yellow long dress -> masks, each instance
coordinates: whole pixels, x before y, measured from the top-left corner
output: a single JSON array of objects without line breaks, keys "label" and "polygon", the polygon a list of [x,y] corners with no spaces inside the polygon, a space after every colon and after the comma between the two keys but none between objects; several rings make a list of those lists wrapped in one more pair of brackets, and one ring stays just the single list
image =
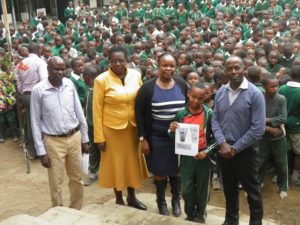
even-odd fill
[{"label": "yellow long dress", "polygon": [[135,98],[138,90],[142,83],[140,73],[132,69],[127,69],[127,73],[123,85],[119,77],[109,69],[95,79],[93,97],[93,111],[94,133],[94,139],[95,143],[106,142],[105,152],[102,151],[99,174],[99,183],[101,187],[110,188],[115,188],[119,191],[128,187],[137,188],[141,186],[142,181],[148,177],[148,173],[144,156],[140,150],[136,127],[134,107]]}]

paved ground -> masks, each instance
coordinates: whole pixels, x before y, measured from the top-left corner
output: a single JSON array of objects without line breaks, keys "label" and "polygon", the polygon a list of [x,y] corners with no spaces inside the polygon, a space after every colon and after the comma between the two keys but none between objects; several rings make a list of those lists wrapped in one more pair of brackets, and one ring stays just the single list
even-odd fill
[{"label": "paved ground", "polygon": [[[47,179],[47,171],[41,166],[39,161],[35,161],[31,162],[31,174],[26,174],[23,159],[23,154],[16,144],[9,139],[4,144],[0,144],[0,180],[1,184],[0,199],[0,221],[13,215],[24,213],[30,215],[37,216],[49,209],[50,205],[49,191]],[[299,220],[300,204],[300,187],[291,187],[288,192],[290,196],[285,200],[280,200],[278,196],[276,186],[270,182],[271,176],[269,175],[266,179],[263,194],[264,198],[265,218],[270,218],[276,220],[278,224],[295,225],[300,224]],[[105,202],[113,197],[112,190],[102,189],[98,188],[97,184],[85,188],[85,205]],[[212,191],[209,204],[215,206],[224,207],[224,199],[222,191]],[[151,179],[148,178],[140,192],[144,192],[155,193]],[[241,193],[241,210],[244,214],[248,212],[248,208],[245,197]],[[68,206],[68,196],[67,183],[66,181],[63,189],[64,195],[65,205]]]}]

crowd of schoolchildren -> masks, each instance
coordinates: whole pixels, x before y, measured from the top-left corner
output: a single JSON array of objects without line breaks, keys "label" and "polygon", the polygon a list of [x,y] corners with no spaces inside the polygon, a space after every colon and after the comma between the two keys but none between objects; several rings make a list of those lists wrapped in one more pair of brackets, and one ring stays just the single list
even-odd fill
[{"label": "crowd of schoolchildren", "polygon": [[[16,30],[11,28],[13,55],[15,65],[28,56],[28,47],[32,41],[44,46],[41,58],[47,62],[52,56],[61,56],[66,64],[65,76],[70,78],[76,87],[82,105],[86,110],[89,130],[93,130],[92,108],[93,79],[109,68],[108,53],[110,48],[115,45],[127,47],[129,55],[127,66],[139,70],[144,82],[158,75],[158,57],[165,52],[173,54],[177,61],[176,75],[186,81],[189,86],[202,82],[205,89],[203,104],[207,107],[214,108],[214,96],[217,90],[227,82],[224,66],[227,59],[231,56],[238,56],[243,60],[246,78],[264,93],[266,102],[266,132],[258,143],[259,159],[259,176],[261,183],[267,168],[274,167],[277,175],[273,180],[278,183],[281,198],[287,197],[288,184],[300,185],[300,34],[300,0],[190,0],[165,1],[161,0],[146,0],[129,4],[122,2],[118,4],[110,3],[109,6],[90,9],[89,5],[79,2],[77,9],[71,1],[64,13],[64,18],[48,18],[41,13],[29,21],[25,20]],[[2,69],[0,76],[0,142],[4,142],[4,128],[10,128],[13,137],[17,140],[17,123],[14,115],[15,91],[9,79],[9,72]],[[96,147],[91,143],[93,155],[91,159],[91,179],[96,180],[100,157]],[[8,49],[3,24],[0,24],[0,53],[3,57]],[[221,189],[221,175],[217,164],[213,169],[212,181],[214,189]],[[93,132],[89,132],[93,141]]]}]

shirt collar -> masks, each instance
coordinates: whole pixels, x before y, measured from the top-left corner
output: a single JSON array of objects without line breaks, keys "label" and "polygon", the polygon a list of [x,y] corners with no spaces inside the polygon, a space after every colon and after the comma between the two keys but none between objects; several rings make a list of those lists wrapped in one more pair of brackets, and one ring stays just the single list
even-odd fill
[{"label": "shirt collar", "polygon": [[81,77],[81,76],[76,74],[73,72],[72,71],[71,75],[75,80],[79,80]]},{"label": "shirt collar", "polygon": [[300,88],[300,82],[290,81],[288,81],[287,84],[287,86],[291,87],[295,87]]},{"label": "shirt collar", "polygon": [[48,79],[46,81],[45,86],[45,90],[50,89],[55,89],[57,90],[69,85],[69,84],[66,79],[68,78],[63,78],[62,81],[62,83],[60,87],[59,88],[55,87],[50,83]]},{"label": "shirt collar", "polygon": [[248,80],[244,77],[242,82],[240,86],[234,91],[232,89],[230,86],[230,81],[227,85],[226,83],[226,88],[234,92],[238,91],[238,90],[243,89],[245,90],[248,89]]}]

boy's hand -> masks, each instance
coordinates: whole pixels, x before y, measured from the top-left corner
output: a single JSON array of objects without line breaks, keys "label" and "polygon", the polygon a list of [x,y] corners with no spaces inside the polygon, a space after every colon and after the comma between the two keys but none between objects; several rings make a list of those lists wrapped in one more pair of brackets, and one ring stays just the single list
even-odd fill
[{"label": "boy's hand", "polygon": [[282,131],[281,128],[273,128],[269,129],[269,132],[275,137],[280,137],[282,135]]},{"label": "boy's hand", "polygon": [[147,157],[150,153],[150,150],[148,141],[146,140],[148,139],[143,139],[145,140],[141,141],[141,147],[142,153],[146,155]]},{"label": "boy's hand", "polygon": [[172,123],[171,121],[170,127],[170,131],[174,133],[178,127],[178,122],[174,121]]},{"label": "boy's hand", "polygon": [[203,159],[207,157],[207,154],[203,151],[201,151],[196,155],[193,157],[197,160]]},{"label": "boy's hand", "polygon": [[51,161],[48,155],[46,154],[44,155],[43,155],[40,157],[41,163],[45,168],[50,168],[51,166]]},{"label": "boy's hand", "polygon": [[96,143],[96,145],[99,151],[101,151],[105,152],[106,148],[105,150],[105,142],[100,142],[102,143]]}]

